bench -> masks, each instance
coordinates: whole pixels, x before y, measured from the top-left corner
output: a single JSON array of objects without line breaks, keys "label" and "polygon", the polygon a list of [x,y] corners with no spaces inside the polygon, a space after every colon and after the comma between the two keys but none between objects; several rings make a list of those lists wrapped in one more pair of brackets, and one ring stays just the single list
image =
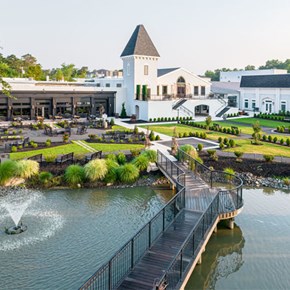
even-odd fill
[{"label": "bench", "polygon": [[74,152],[72,152],[67,154],[61,155],[60,155],[55,159],[55,163],[57,164],[61,164],[69,162],[73,163],[74,157]]},{"label": "bench", "polygon": [[43,162],[44,162],[43,154],[38,154],[27,158],[27,160],[32,160],[37,162],[41,164]]},{"label": "bench", "polygon": [[285,117],[284,120],[286,122],[290,122],[290,117]]},{"label": "bench", "polygon": [[101,159],[102,157],[102,151],[98,151],[96,152],[95,152],[91,154],[89,154],[85,156],[85,161],[88,162],[95,159]]}]

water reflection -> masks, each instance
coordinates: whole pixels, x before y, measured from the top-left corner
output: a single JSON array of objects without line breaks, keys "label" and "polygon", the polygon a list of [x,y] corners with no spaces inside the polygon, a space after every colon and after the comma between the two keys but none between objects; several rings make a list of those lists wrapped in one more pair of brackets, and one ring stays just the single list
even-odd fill
[{"label": "water reflection", "polygon": [[245,240],[241,228],[236,225],[234,230],[230,230],[223,224],[218,225],[218,232],[212,236],[206,248],[206,252],[203,256],[202,264],[197,266],[194,271],[185,289],[215,289],[216,284],[219,279],[228,277],[231,274],[238,271],[242,266],[244,262],[242,252],[245,245]]}]

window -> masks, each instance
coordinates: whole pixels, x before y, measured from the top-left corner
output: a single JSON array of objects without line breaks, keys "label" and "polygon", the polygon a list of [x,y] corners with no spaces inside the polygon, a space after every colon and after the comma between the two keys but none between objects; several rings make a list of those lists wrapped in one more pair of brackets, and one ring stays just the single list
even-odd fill
[{"label": "window", "polygon": [[100,87],[101,86],[99,82],[98,84],[97,82],[96,87]]},{"label": "window", "polygon": [[286,101],[282,101],[281,104],[281,110],[282,112],[286,112]]},{"label": "window", "polygon": [[106,83],[105,87],[106,85],[106,87],[110,87],[110,83]]},{"label": "window", "polygon": [[252,100],[252,109],[255,109],[256,105],[256,100]]},{"label": "window", "polygon": [[247,108],[249,107],[248,100],[249,99],[245,99],[244,102],[244,108],[248,109]]},{"label": "window", "polygon": [[201,95],[204,96],[205,96],[205,86],[201,86]]},{"label": "window", "polygon": [[199,94],[199,87],[198,86],[194,86],[194,96],[198,96]]},{"label": "window", "polygon": [[121,83],[117,83],[116,87],[122,87],[122,84]]},{"label": "window", "polygon": [[167,87],[168,86],[162,86],[162,95],[167,95],[168,94]]},{"label": "window", "polygon": [[159,96],[159,86],[157,86],[157,96]]},{"label": "window", "polygon": [[144,65],[144,75],[148,75],[149,73],[149,66],[148,65]]}]

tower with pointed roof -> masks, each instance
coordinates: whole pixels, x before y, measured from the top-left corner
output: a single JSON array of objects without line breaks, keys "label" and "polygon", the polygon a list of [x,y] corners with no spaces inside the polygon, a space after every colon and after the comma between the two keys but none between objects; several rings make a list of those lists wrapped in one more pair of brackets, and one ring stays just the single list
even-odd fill
[{"label": "tower with pointed roof", "polygon": [[158,60],[160,56],[145,28],[143,25],[138,25],[133,33],[121,55],[123,62],[123,69],[124,85],[127,89],[126,107],[128,110],[128,114],[136,114],[135,110],[136,102],[146,100],[148,96],[157,94],[157,68]]}]

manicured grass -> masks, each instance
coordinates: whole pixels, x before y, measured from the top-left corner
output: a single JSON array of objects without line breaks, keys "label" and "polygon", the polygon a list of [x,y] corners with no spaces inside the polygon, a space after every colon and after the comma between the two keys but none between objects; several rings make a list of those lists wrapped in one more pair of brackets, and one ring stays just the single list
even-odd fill
[{"label": "manicured grass", "polygon": [[91,143],[83,142],[85,143],[91,147],[99,151],[108,152],[118,151],[122,150],[141,149],[143,149],[145,145],[141,144],[116,144],[112,143],[108,144],[102,143]]},{"label": "manicured grass", "polygon": [[251,125],[255,123],[257,121],[259,121],[260,125],[266,127],[275,128],[278,126],[290,127],[290,123],[289,122],[277,121],[270,120],[258,118],[238,118],[240,119],[235,119],[231,120],[231,122],[236,123],[242,123]]},{"label": "manicured grass", "polygon": [[229,152],[240,151],[245,153],[260,154],[266,154],[270,155],[279,156],[290,157],[290,148],[286,146],[282,146],[264,142],[262,144],[264,145],[253,145],[251,144],[251,140],[247,140],[243,139],[242,140],[238,140],[236,141],[237,145],[241,145],[240,146],[224,150],[224,151]]},{"label": "manicured grass", "polygon": [[55,147],[52,147],[30,151],[12,153],[10,154],[10,158],[14,160],[22,159],[42,153],[44,157],[53,155],[56,156],[60,154],[66,154],[72,152],[76,155],[82,155],[90,152],[86,150],[86,149],[76,144],[66,144],[68,145],[63,145]]},{"label": "manicured grass", "polygon": [[[239,128],[243,134],[253,135],[253,130],[251,125],[250,124],[240,125],[242,124],[237,124],[233,122],[229,121],[213,121],[211,125],[212,127],[213,125],[213,123],[218,124],[222,127],[229,128],[231,128],[231,126],[234,126]],[[201,124],[205,125],[205,122],[198,122],[196,123]],[[263,132],[262,133],[263,135]]]},{"label": "manicured grass", "polygon": [[144,129],[145,128],[149,127],[149,130],[153,130],[154,132],[164,134],[169,136],[173,136],[173,131],[174,127],[176,127],[177,137],[179,133],[184,134],[185,132],[189,134],[191,132],[205,132],[207,135],[207,139],[217,141],[219,137],[231,139],[233,139],[237,138],[236,136],[228,134],[226,134],[214,131],[207,131],[207,130],[189,126],[181,124],[164,124],[160,125],[143,126]]},{"label": "manicured grass", "polygon": [[112,127],[113,128],[106,131],[126,131],[131,130],[127,128],[122,126],[116,125],[115,125]]}]

